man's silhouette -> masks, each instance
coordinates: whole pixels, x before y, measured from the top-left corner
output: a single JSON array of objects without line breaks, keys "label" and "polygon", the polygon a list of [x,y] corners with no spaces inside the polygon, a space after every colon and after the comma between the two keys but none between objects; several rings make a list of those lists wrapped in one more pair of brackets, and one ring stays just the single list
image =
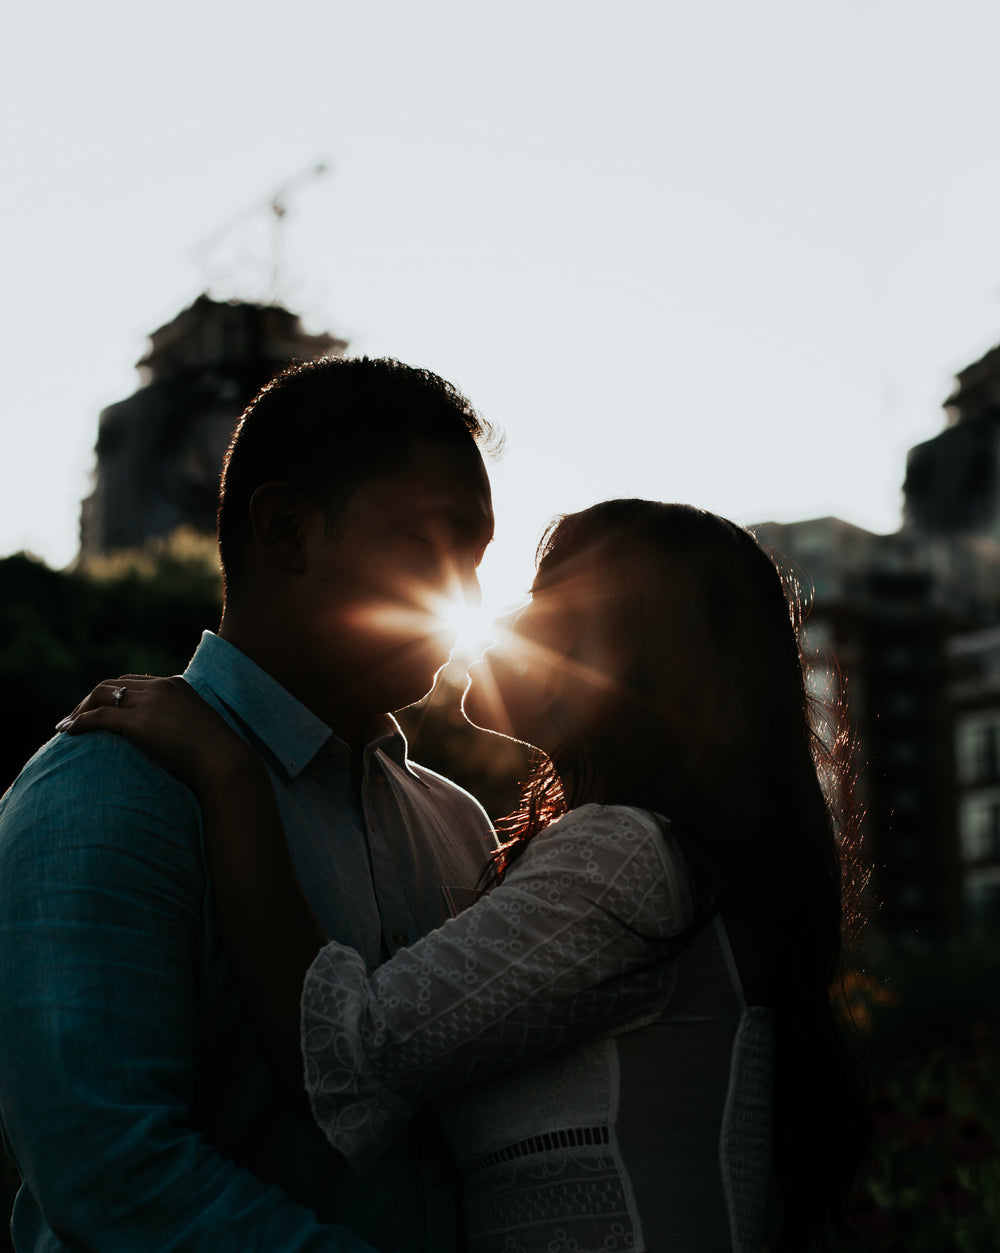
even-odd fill
[{"label": "man's silhouette", "polygon": [[[24,1180],[11,1221],[17,1251],[99,1249],[101,1253],[363,1251],[445,1253],[460,1248],[456,1196],[447,1157],[429,1126],[415,1124],[368,1176],[354,1178],[312,1123],[297,1117],[280,1101],[240,1007],[214,923],[198,806],[192,794],[121,737],[99,734],[52,739],[29,763],[0,804],[0,1098],[5,1142]],[[280,374],[248,408],[226,459],[218,531],[227,594],[219,634],[205,633],[184,677],[255,746],[270,770],[299,878],[329,935],[361,951],[370,967],[445,920],[475,887],[493,839],[486,815],[467,793],[408,760],[404,738],[388,714],[427,692],[452,643],[439,613],[450,599],[478,595],[476,569],[494,528],[488,481],[477,444],[488,432],[464,397],[436,376],[391,361],[361,359],[312,362]]]}]

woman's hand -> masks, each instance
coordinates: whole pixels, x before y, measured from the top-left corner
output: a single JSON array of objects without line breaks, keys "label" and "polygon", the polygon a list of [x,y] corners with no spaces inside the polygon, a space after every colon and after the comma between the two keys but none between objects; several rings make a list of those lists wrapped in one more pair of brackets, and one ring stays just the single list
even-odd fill
[{"label": "woman's hand", "polygon": [[127,675],[100,683],[55,729],[70,735],[98,729],[122,734],[193,790],[203,801],[207,792],[235,787],[239,781],[262,772],[264,767],[256,753],[182,678]]}]

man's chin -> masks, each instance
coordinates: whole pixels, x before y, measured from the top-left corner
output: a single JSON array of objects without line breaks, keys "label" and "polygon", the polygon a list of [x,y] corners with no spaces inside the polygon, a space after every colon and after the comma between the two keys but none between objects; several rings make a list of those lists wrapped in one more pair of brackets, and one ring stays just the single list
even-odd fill
[{"label": "man's chin", "polygon": [[417,682],[415,680],[406,694],[400,687],[396,697],[396,703],[391,704],[391,712],[398,713],[421,702],[430,695],[436,685],[440,672],[445,668],[442,664],[429,680],[425,678]]},{"label": "man's chin", "polygon": [[442,670],[446,669],[449,659],[448,652],[421,642],[399,650],[391,659],[386,661],[383,672],[386,692],[390,699],[386,705],[387,710],[399,711],[419,702],[432,691]]}]

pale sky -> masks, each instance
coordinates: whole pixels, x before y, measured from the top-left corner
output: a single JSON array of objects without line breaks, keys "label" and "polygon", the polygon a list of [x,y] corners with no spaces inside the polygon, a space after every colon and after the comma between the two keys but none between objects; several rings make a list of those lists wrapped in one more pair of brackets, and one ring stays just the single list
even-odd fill
[{"label": "pale sky", "polygon": [[354,353],[391,354],[449,377],[507,434],[507,456],[493,469],[499,537],[484,574],[498,600],[528,585],[534,541],[550,516],[617,494],[690,501],[744,522],[836,515],[879,532],[897,528],[906,448],[939,431],[953,374],[1000,339],[1000,7],[992,0],[843,0],[836,8],[799,0],[620,0],[613,5],[580,0],[283,0],[174,0],[169,6],[111,0],[39,2],[8,13],[0,85],[3,134],[2,258],[5,388],[0,465],[0,555],[26,548],[61,566],[75,555],[79,501],[88,492],[99,409],[134,392],[146,335],[208,288],[215,297],[268,298],[271,257],[267,199],[321,158],[332,171],[289,195],[279,296],[315,329],[349,338]]}]

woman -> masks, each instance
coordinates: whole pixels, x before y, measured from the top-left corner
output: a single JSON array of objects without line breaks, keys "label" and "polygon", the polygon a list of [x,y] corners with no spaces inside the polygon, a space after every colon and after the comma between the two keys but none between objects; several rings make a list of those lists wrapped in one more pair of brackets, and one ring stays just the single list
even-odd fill
[{"label": "woman", "polygon": [[[531,602],[471,673],[463,707],[473,723],[533,743],[546,754],[510,824],[493,888],[476,905],[367,976],[356,953],[326,940],[295,882],[266,773],[247,746],[181,684],[127,679],[120,708],[105,685],[89,697],[69,729],[104,727],[129,735],[195,788],[202,802],[218,907],[238,985],[272,1066],[292,1096],[306,1089],[316,1121],[356,1168],[364,1170],[419,1105],[433,1099],[462,1171],[469,1253],[564,1250],[759,1250],[765,1237],[769,1178],[777,1182],[778,1250],[801,1249],[845,1211],[848,1189],[867,1137],[864,1104],[830,1004],[852,875],[843,875],[840,844],[855,833],[832,799],[846,775],[811,727],[795,630],[780,575],[750,534],[720,518],[685,506],[613,500],[558,521],[543,542]],[[824,797],[818,762],[831,788]]]}]

